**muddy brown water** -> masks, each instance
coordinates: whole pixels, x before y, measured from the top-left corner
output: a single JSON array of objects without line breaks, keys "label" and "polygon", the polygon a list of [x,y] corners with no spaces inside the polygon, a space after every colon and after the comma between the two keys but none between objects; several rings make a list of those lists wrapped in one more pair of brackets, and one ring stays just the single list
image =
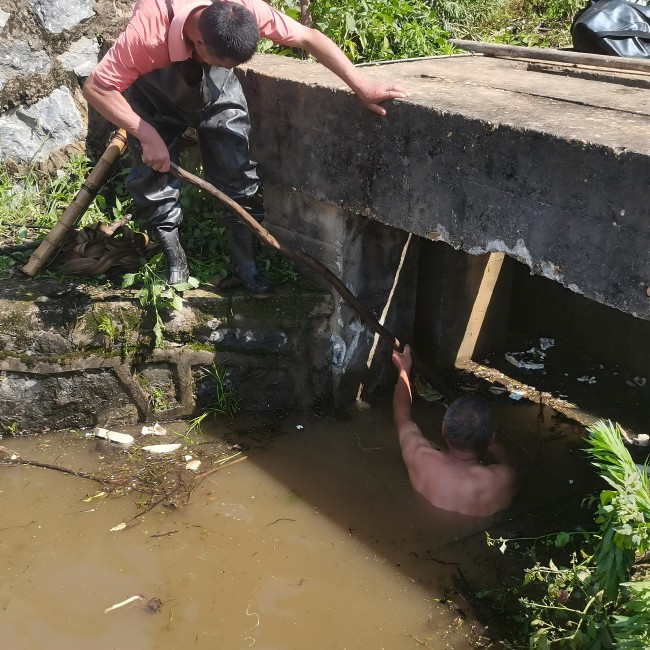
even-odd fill
[{"label": "muddy brown water", "polygon": [[[574,520],[583,496],[597,485],[594,474],[577,450],[583,428],[557,417],[553,409],[521,404],[498,406],[497,415],[504,432],[514,441],[525,478],[522,492],[510,510],[486,521],[433,509],[412,491],[402,463],[391,418],[389,400],[350,413],[349,420],[292,414],[273,421],[280,435],[265,435],[263,426],[249,437],[245,459],[207,477],[182,509],[157,508],[136,519],[137,503],[130,497],[85,500],[98,486],[80,478],[34,467],[0,467],[0,551],[4,559],[0,593],[0,625],[3,647],[18,650],[89,648],[94,650],[211,648],[229,650],[368,649],[477,648],[491,635],[453,578],[459,575],[472,584],[493,583],[510,570],[497,549],[485,546],[485,527],[495,535],[537,533],[555,525],[558,514]],[[99,469],[108,451],[82,432],[3,439],[1,443],[27,458],[88,471]],[[417,403],[414,417],[436,443],[443,409],[439,404]],[[232,439],[235,424],[224,420],[203,431],[209,440]],[[138,600],[104,613],[109,608],[137,595],[161,600],[160,612],[153,613]],[[174,423],[169,430],[183,432],[187,424]],[[111,531],[118,523],[131,521],[125,530]]]}]

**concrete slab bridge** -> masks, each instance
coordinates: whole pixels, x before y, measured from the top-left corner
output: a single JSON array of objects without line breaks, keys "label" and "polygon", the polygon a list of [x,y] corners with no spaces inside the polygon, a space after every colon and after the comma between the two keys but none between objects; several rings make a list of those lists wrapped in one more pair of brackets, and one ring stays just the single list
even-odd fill
[{"label": "concrete slab bridge", "polygon": [[[499,346],[514,312],[526,310],[528,320],[539,325],[552,313],[581,342],[590,341],[603,355],[633,363],[640,370],[650,368],[650,351],[637,343],[647,337],[650,314],[650,224],[647,194],[650,178],[650,77],[644,73],[464,55],[367,66],[365,70],[372,79],[401,83],[410,97],[386,103],[388,116],[382,119],[364,110],[336,77],[320,66],[288,58],[258,55],[244,70],[243,79],[253,121],[254,154],[262,168],[269,226],[278,238],[323,260],[398,334],[416,342],[430,364],[441,368]],[[347,368],[339,388],[350,397],[364,384],[363,369],[370,364],[378,343],[346,306],[337,303],[336,317],[343,323],[337,349]],[[536,299],[526,306],[511,300],[513,284],[532,275]],[[622,336],[606,336],[607,327],[615,327]],[[383,364],[388,352],[380,346]]]}]

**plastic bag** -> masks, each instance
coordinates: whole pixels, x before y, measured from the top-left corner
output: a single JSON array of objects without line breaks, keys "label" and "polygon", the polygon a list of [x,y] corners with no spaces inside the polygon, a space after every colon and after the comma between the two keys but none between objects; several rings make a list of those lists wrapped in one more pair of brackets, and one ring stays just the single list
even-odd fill
[{"label": "plastic bag", "polygon": [[650,58],[650,8],[643,4],[618,0],[590,0],[589,5],[575,15],[571,28],[574,51],[607,55],[640,58]]}]

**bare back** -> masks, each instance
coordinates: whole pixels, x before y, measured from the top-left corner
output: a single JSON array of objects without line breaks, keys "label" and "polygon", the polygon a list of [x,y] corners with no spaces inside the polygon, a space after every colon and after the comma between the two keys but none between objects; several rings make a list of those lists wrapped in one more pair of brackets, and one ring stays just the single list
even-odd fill
[{"label": "bare back", "polygon": [[449,454],[435,449],[422,435],[416,424],[412,422],[400,428],[399,434],[403,457],[413,487],[434,506],[472,516],[489,516],[509,506],[516,489],[516,476],[514,471],[509,465],[503,464],[482,465],[475,460],[460,460]]}]

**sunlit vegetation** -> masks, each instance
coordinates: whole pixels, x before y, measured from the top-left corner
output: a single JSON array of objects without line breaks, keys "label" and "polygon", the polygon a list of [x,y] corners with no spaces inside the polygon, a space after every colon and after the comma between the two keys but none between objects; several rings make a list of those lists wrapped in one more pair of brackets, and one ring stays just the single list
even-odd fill
[{"label": "sunlit vegetation", "polygon": [[[354,63],[359,63],[448,54],[453,51],[448,42],[450,38],[460,38],[518,45],[564,47],[570,46],[570,24],[577,10],[586,4],[585,0],[313,0],[308,7],[312,24],[331,38]],[[301,20],[299,0],[271,0],[274,6],[297,20]],[[300,52],[274,47],[266,41],[261,49],[291,56],[304,56]]]},{"label": "sunlit vegetation", "polygon": [[568,530],[524,540],[488,538],[488,543],[499,547],[502,552],[522,554],[532,562],[519,585],[498,592],[488,591],[480,594],[514,622],[508,637],[508,647],[519,648],[589,650],[603,648],[647,649],[650,645],[650,576],[648,572],[648,552],[650,548],[650,499],[648,477],[644,467],[637,467],[623,443],[620,428],[609,422],[599,422],[589,428],[586,452],[593,466],[609,487],[588,502],[595,512],[593,530]]}]

